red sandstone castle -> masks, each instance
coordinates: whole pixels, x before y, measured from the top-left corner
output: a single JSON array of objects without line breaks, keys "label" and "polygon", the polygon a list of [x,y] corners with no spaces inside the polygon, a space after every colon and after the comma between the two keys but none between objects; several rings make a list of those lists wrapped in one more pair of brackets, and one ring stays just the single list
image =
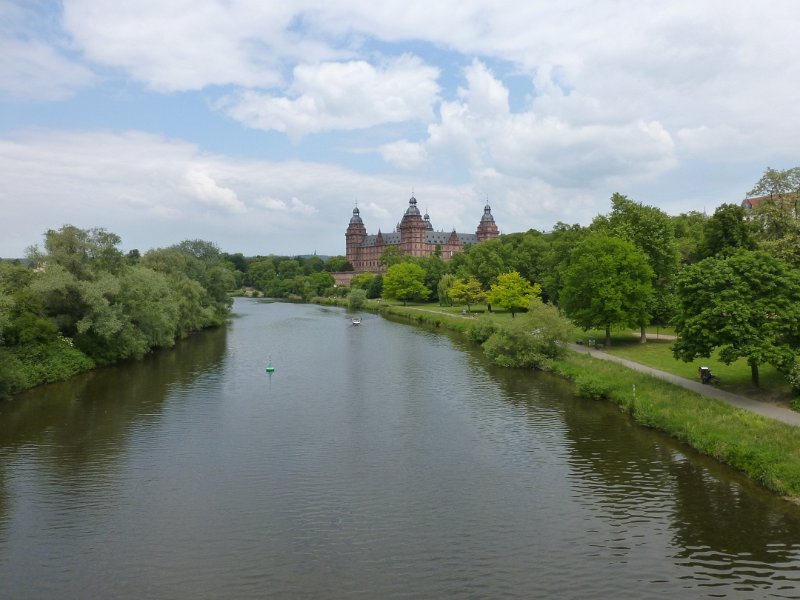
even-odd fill
[{"label": "red sandstone castle", "polygon": [[394,232],[384,234],[378,231],[377,235],[367,235],[366,230],[357,207],[353,209],[353,214],[346,232],[346,258],[352,265],[355,273],[366,272],[379,273],[385,271],[385,267],[379,263],[382,252],[388,247],[396,247],[401,253],[413,256],[431,256],[440,247],[442,260],[448,260],[456,253],[463,251],[466,245],[478,243],[497,237],[499,232],[488,204],[484,207],[484,213],[474,234],[453,232],[434,231],[428,214],[422,216],[417,206],[417,199],[412,195],[409,201],[409,205],[401,221]]}]

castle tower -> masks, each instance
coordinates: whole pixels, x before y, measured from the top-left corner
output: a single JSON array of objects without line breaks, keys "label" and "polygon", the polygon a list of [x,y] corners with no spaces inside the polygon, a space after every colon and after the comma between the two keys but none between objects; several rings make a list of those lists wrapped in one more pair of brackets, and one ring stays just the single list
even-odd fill
[{"label": "castle tower", "polygon": [[426,256],[426,251],[425,238],[427,229],[426,224],[417,206],[417,201],[413,194],[409,201],[409,206],[404,215],[398,228],[401,235],[400,247],[400,251],[405,254],[413,256]]},{"label": "castle tower", "polygon": [[476,235],[479,242],[481,242],[496,238],[499,234],[498,228],[491,213],[491,206],[487,203],[484,208],[484,213],[476,231]]},{"label": "castle tower", "polygon": [[360,212],[357,206],[353,210],[353,215],[350,220],[346,233],[346,258],[351,264],[356,272],[363,269],[360,246],[366,236],[366,229],[360,216]]}]

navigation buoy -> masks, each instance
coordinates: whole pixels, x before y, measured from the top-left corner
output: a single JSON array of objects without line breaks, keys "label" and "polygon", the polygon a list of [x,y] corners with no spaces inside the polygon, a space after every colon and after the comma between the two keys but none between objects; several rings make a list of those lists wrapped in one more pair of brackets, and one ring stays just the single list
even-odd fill
[{"label": "navigation buoy", "polygon": [[266,372],[271,374],[275,370],[271,362],[271,358],[270,358],[267,366],[266,367]]}]

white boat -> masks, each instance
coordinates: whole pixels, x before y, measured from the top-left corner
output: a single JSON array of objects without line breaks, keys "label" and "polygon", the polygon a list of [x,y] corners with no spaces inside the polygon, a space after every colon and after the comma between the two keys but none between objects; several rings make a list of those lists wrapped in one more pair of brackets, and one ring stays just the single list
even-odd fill
[{"label": "white boat", "polygon": [[352,325],[356,326],[361,324],[361,319],[359,318],[353,318],[352,321]]}]

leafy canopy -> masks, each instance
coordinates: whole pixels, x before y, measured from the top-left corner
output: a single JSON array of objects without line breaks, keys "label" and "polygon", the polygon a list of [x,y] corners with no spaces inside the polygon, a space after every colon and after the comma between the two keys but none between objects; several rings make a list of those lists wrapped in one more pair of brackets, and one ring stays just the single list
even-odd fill
[{"label": "leafy canopy", "polygon": [[646,321],[653,291],[652,284],[653,272],[645,255],[629,241],[601,235],[593,235],[582,242],[573,250],[561,295],[560,307],[583,328],[602,327],[606,328],[606,344],[610,343],[610,328],[619,325],[631,326]]},{"label": "leafy canopy", "polygon": [[410,262],[402,262],[389,267],[383,279],[383,298],[401,300],[404,304],[408,301],[423,300],[429,296],[430,290],[424,284],[426,273],[424,269],[418,265]]},{"label": "leafy canopy", "polygon": [[682,272],[677,281],[677,293],[679,300],[679,314],[675,326],[679,337],[673,348],[674,356],[688,362],[698,357],[708,357],[717,350],[721,360],[727,364],[744,357],[750,366],[753,383],[758,384],[758,365],[770,364],[781,370],[789,370],[796,360],[797,348],[800,343],[800,272],[779,259],[761,251],[741,251],[729,257],[712,257],[690,266]]},{"label": "leafy canopy", "polygon": [[541,286],[537,284],[532,284],[515,271],[499,274],[496,283],[492,284],[488,297],[489,302],[511,312],[513,318],[517,312],[526,308],[532,299],[539,299],[541,295]]}]

